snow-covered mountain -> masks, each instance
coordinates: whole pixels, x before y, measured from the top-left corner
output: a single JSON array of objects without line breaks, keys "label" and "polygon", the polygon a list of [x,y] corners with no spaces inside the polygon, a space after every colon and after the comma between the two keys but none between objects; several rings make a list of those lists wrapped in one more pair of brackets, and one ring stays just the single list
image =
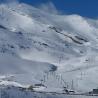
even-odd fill
[{"label": "snow-covered mountain", "polygon": [[12,4],[6,5],[8,4],[0,4],[0,84],[3,85],[25,86],[32,85],[42,82],[44,82],[44,85],[48,87],[40,90],[49,91],[55,91],[55,90],[60,92],[64,86],[68,85],[68,88],[71,89],[72,82],[73,80],[73,88],[77,91],[88,91],[98,87],[98,74],[97,76],[98,68],[98,53],[97,55],[98,49],[98,20],[90,19],[82,17],[78,15],[58,15],[50,14],[39,9],[33,7],[26,4],[21,3],[21,4],[12,5]]}]

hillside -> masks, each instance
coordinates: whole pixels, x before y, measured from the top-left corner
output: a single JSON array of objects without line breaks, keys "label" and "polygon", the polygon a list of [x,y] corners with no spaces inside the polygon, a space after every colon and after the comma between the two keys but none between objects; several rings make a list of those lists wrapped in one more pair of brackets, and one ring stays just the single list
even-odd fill
[{"label": "hillside", "polygon": [[97,73],[98,69],[98,54],[97,56],[98,48],[98,20],[91,19],[82,17],[83,16],[75,15],[58,15],[50,14],[33,7],[26,4],[21,3],[21,4],[12,5],[2,4],[0,6],[0,35],[1,33],[0,40],[0,84],[3,85],[12,85],[22,87],[27,87],[28,85],[32,85],[43,82],[46,87],[47,85],[47,88],[40,89],[40,88],[37,90],[46,91],[57,91],[61,92],[64,86],[68,85],[68,88],[71,89],[72,81],[74,82],[73,88],[78,92],[90,91],[91,90],[98,87],[97,79],[98,77]]}]

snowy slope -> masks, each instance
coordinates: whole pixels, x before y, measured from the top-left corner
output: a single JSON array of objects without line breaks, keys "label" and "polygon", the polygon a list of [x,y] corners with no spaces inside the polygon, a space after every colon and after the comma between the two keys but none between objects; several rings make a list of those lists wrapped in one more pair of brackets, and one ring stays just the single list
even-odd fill
[{"label": "snowy slope", "polygon": [[[1,86],[0,89],[0,96],[1,94],[0,98],[65,98],[65,97],[69,98],[73,98],[73,96],[71,95],[59,94],[53,93],[55,94],[47,93],[37,92],[33,92],[29,90],[24,91],[26,90],[19,87],[8,86],[4,87],[6,86]],[[75,98],[85,98],[83,97],[88,98],[92,98],[92,95],[91,97],[85,96],[75,96]],[[93,98],[97,98],[97,96],[93,96]]]},{"label": "snowy slope", "polygon": [[[74,83],[74,89],[77,91],[88,91],[94,89],[92,88],[97,88],[98,82],[97,84],[98,78],[97,72],[98,70],[98,57],[97,53],[98,49],[98,30],[97,28],[98,24],[98,20],[89,19],[82,17],[78,15],[55,15],[44,12],[39,9],[30,6],[25,4],[17,4],[13,6],[12,4],[8,5],[4,4],[0,4],[0,35],[1,33],[0,40],[0,77],[4,76],[6,78],[1,78],[1,85],[4,84],[4,85],[9,84],[25,86],[28,85],[33,85],[37,83],[40,83],[43,78],[44,78],[44,84],[48,87],[47,90],[59,89],[58,92],[64,86],[68,85],[69,89],[71,89],[72,80]],[[8,78],[6,77],[11,76],[9,75],[14,76]],[[10,79],[9,83],[7,83],[8,81]]]}]

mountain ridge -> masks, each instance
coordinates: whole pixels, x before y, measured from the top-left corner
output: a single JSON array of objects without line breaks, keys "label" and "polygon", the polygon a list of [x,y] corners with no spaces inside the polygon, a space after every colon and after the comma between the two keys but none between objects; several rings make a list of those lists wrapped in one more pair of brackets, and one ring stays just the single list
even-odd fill
[{"label": "mountain ridge", "polygon": [[[83,18],[82,16],[76,15],[61,15],[49,14],[36,8],[30,6],[25,4],[17,4],[13,6],[11,3],[11,5],[1,4],[0,7],[0,31],[1,35],[0,40],[0,66],[2,71],[1,74],[10,74],[14,75],[14,80],[21,84],[25,85],[29,85],[37,83],[40,83],[40,81],[47,72],[56,72],[56,73],[61,75],[68,84],[71,85],[71,81],[73,80],[75,84],[75,89],[76,91],[80,90],[84,91],[88,91],[92,89],[97,87],[97,62],[98,54],[97,56],[98,47],[97,49],[98,41],[98,31],[97,27],[98,25],[98,21],[96,20],[91,19],[87,18]],[[25,80],[26,77],[29,80]],[[53,83],[53,84],[55,88],[55,83]],[[81,76],[81,73],[85,73],[83,74]],[[48,86],[52,84],[49,84],[48,82]],[[56,81],[55,79],[52,81]],[[86,86],[88,83],[88,87]]]}]

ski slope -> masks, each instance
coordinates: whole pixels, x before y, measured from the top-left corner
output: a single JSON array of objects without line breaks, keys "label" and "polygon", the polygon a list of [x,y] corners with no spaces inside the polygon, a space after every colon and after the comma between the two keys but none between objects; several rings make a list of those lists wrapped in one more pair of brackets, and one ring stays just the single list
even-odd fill
[{"label": "ski slope", "polygon": [[[26,4],[20,3],[22,4],[17,4],[13,6],[13,4],[0,4],[0,35],[1,33],[0,40],[0,76],[6,77],[0,79],[1,83],[0,84],[3,85],[10,85],[10,84],[19,86],[23,86],[33,85],[37,83],[40,83],[44,76],[48,77],[47,76],[47,72],[51,74],[48,79],[44,81],[45,85],[49,88],[44,88],[44,92],[46,90],[51,90],[58,89],[59,92],[62,91],[63,86],[64,86],[68,85],[70,90],[72,81],[74,82],[74,89],[79,92],[89,91],[93,89],[98,87],[98,77],[97,73],[98,69],[98,53],[97,55],[98,49],[98,20],[91,19],[82,17],[83,16],[75,15],[58,15],[50,14],[39,9],[33,7]],[[66,84],[62,83],[62,78],[66,83]],[[55,76],[52,75],[55,73]],[[9,77],[12,76],[14,77]]]}]

